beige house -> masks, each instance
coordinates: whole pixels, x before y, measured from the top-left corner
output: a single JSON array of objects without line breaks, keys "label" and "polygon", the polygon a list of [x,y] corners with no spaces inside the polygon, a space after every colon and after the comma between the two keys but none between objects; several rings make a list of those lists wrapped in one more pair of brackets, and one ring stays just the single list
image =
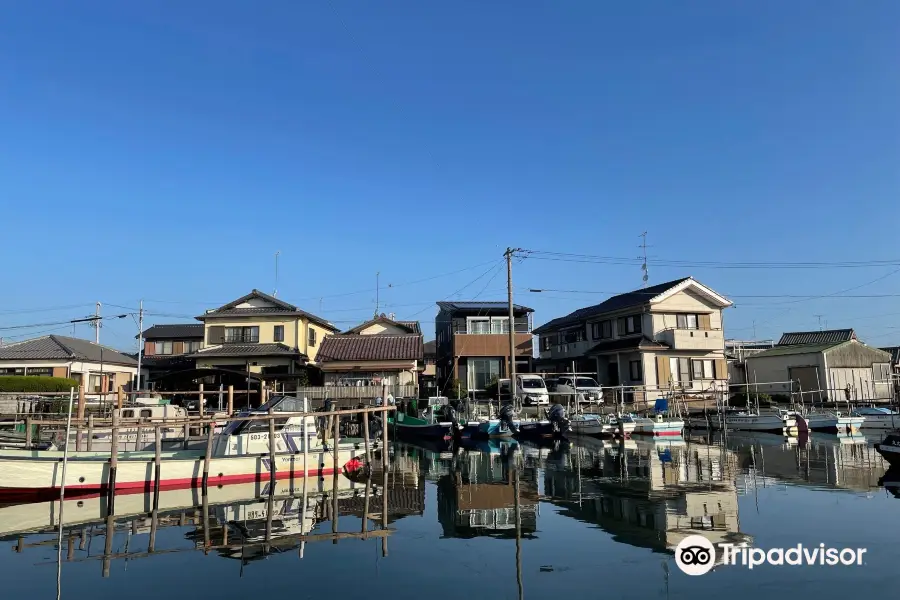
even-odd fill
[{"label": "beige house", "polygon": [[[318,365],[323,372],[326,385],[347,387],[396,386],[417,386],[419,372],[424,369],[424,350],[423,339],[418,322],[396,321],[381,315],[341,334],[328,336],[323,342],[318,354]],[[406,390],[402,395],[412,395],[415,391]]]},{"label": "beige house", "polygon": [[85,393],[90,396],[116,392],[119,386],[129,388],[137,374],[137,361],[119,351],[86,340],[56,335],[49,335],[0,347],[0,375],[48,376],[72,378],[85,386]]},{"label": "beige house", "polygon": [[203,348],[189,356],[195,359],[197,369],[214,368],[287,378],[296,374],[309,363],[315,364],[318,352],[325,338],[339,329],[324,319],[302,310],[293,305],[254,289],[251,293],[218,308],[209,310],[196,318],[203,323]]},{"label": "beige house", "polygon": [[732,305],[731,301],[690,277],[611,297],[598,305],[579,309],[533,330],[539,337],[539,357],[535,370],[546,373],[594,373],[601,386],[641,387],[647,391],[649,401],[656,393],[672,389],[700,392],[721,389],[728,385],[722,310]]}]

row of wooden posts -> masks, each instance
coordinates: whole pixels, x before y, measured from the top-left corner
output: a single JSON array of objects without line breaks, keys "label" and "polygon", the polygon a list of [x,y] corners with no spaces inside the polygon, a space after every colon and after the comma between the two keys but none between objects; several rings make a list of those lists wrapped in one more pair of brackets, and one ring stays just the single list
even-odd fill
[{"label": "row of wooden posts", "polygon": [[[331,444],[334,454],[332,539],[335,544],[341,537],[337,530],[338,524],[338,501],[340,422],[342,416],[362,415],[366,466],[368,472],[364,512],[368,515],[368,504],[371,491],[371,469],[373,462],[368,419],[370,413],[380,412],[384,415],[395,409],[394,405],[320,412],[275,412],[270,408],[268,414],[228,417],[224,420],[256,421],[268,419],[269,437],[269,459],[270,463],[267,531],[266,540],[270,540],[274,507],[275,478],[275,418],[304,417],[304,431],[306,424],[305,418],[318,418],[325,417],[330,420],[333,431]],[[155,448],[153,461],[154,473],[154,482],[159,482],[161,463],[161,427],[184,425],[186,435],[192,426],[206,426],[207,435],[201,483],[204,520],[205,546],[210,549],[208,521],[208,479],[213,446],[214,420],[204,417],[174,422],[170,420],[163,422],[147,423],[137,419],[121,419],[118,412],[114,412],[109,420],[111,426],[108,495],[107,532],[113,532],[115,525],[115,492],[118,461],[118,436],[121,427],[137,427],[139,436],[141,426],[154,428]],[[382,452],[382,467],[384,475],[382,528],[387,530],[388,506],[387,478],[388,468],[388,428],[383,417],[381,448]],[[151,518],[150,548],[154,548],[158,515],[160,485],[154,486]],[[112,535],[107,533],[104,557],[112,556]],[[66,421],[47,420],[39,422],[41,426],[66,426]],[[95,420],[92,415],[87,421],[89,432],[95,426],[105,424],[106,420]],[[304,442],[304,479],[308,472],[308,444]],[[79,430],[78,439],[80,443],[80,429],[85,423],[82,412],[74,424]],[[363,526],[359,536],[367,537],[368,519],[363,519]],[[382,535],[382,554],[387,557],[387,539]],[[104,576],[108,575],[108,561],[104,561]],[[31,427],[29,421],[25,429],[30,438]],[[323,430],[323,441],[328,437]]]}]

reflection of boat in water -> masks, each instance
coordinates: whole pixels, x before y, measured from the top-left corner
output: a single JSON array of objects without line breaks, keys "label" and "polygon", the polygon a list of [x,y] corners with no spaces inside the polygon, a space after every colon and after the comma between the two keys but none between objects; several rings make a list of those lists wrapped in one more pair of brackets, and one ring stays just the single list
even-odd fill
[{"label": "reflection of boat in water", "polygon": [[892,466],[896,466],[900,467],[900,434],[893,433],[887,436],[884,440],[879,443],[875,444],[875,448],[882,457]]},{"label": "reflection of boat in water", "polygon": [[896,498],[900,498],[900,467],[891,466],[877,482]]}]

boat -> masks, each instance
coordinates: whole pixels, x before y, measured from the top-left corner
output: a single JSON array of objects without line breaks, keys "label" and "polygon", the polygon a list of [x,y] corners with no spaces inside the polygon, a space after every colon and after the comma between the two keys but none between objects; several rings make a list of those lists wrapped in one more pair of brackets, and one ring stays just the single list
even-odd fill
[{"label": "boat", "polygon": [[524,420],[515,423],[515,436],[521,439],[530,439],[534,440],[543,439],[565,437],[571,430],[570,420],[566,417],[565,410],[561,404],[556,403],[548,410],[546,419]]},{"label": "boat", "polygon": [[851,416],[856,417],[863,417],[861,428],[872,429],[892,430],[900,427],[900,414],[895,410],[884,407],[863,407],[855,409],[851,412]]},{"label": "boat", "polygon": [[877,452],[892,466],[900,466],[900,434],[896,433],[892,433],[886,437],[883,441],[874,445]]},{"label": "boat", "polygon": [[463,427],[461,433],[461,438],[467,439],[511,438],[513,433],[505,421],[494,418],[492,419],[482,419],[467,422]]},{"label": "boat", "polygon": [[616,436],[627,439],[633,434],[636,424],[633,419],[627,418],[627,415],[607,415],[602,418],[603,426],[603,434],[606,436]]},{"label": "boat", "polygon": [[570,424],[571,430],[574,435],[585,436],[591,436],[612,435],[612,426],[605,424],[600,415],[585,413],[580,413],[573,415],[570,419]]},{"label": "boat", "polygon": [[797,415],[788,411],[778,410],[771,412],[752,411],[739,411],[725,414],[725,427],[732,430],[743,431],[774,432],[783,433],[796,428],[798,424]]},{"label": "boat", "polygon": [[803,417],[807,424],[807,428],[811,431],[815,431],[844,434],[850,434],[858,432],[864,421],[864,417],[860,416],[849,416],[831,412],[803,411],[805,412],[794,412],[795,416]]},{"label": "boat", "polygon": [[[463,426],[456,417],[456,412],[445,397],[434,397],[421,401],[414,399],[401,402],[395,415],[388,415],[387,420],[388,424],[398,437],[404,437],[408,439],[422,438],[448,440],[454,439],[458,433],[463,430]],[[420,403],[425,403],[424,409],[419,409]]]},{"label": "boat", "polygon": [[[117,470],[111,475],[109,452],[88,451],[66,454],[60,451],[20,450],[0,450],[0,502],[29,501],[59,497],[64,472],[66,497],[102,493],[114,489],[117,494],[142,493],[156,489],[164,490],[197,487],[203,484],[205,450],[161,451],[158,478],[154,468],[155,452],[127,451],[117,453]],[[320,440],[313,417],[292,415],[275,420],[275,460],[273,465],[269,452],[269,422],[265,420],[234,420],[213,439],[207,482],[209,487],[274,479],[294,481],[299,479],[352,471],[362,468],[360,443],[345,441],[336,445]],[[242,418],[273,413],[304,413],[305,400],[284,396],[275,396],[257,410],[241,413]]]},{"label": "boat", "polygon": [[646,435],[654,437],[679,437],[683,435],[684,421],[680,419],[671,417],[664,417],[658,414],[655,418],[632,415],[624,415],[622,418],[624,422],[633,424],[633,435]]}]

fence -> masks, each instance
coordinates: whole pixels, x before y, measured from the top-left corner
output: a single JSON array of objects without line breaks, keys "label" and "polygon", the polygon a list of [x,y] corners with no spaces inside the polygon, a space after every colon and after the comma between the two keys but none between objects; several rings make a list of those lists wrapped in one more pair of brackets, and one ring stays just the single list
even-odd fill
[{"label": "fence", "polygon": [[395,398],[412,397],[418,397],[418,385],[391,385],[385,386],[377,385],[375,386],[331,386],[301,387],[289,394],[299,397],[305,397],[311,400],[322,400],[326,399],[343,400],[371,401],[379,397],[390,395]]}]

